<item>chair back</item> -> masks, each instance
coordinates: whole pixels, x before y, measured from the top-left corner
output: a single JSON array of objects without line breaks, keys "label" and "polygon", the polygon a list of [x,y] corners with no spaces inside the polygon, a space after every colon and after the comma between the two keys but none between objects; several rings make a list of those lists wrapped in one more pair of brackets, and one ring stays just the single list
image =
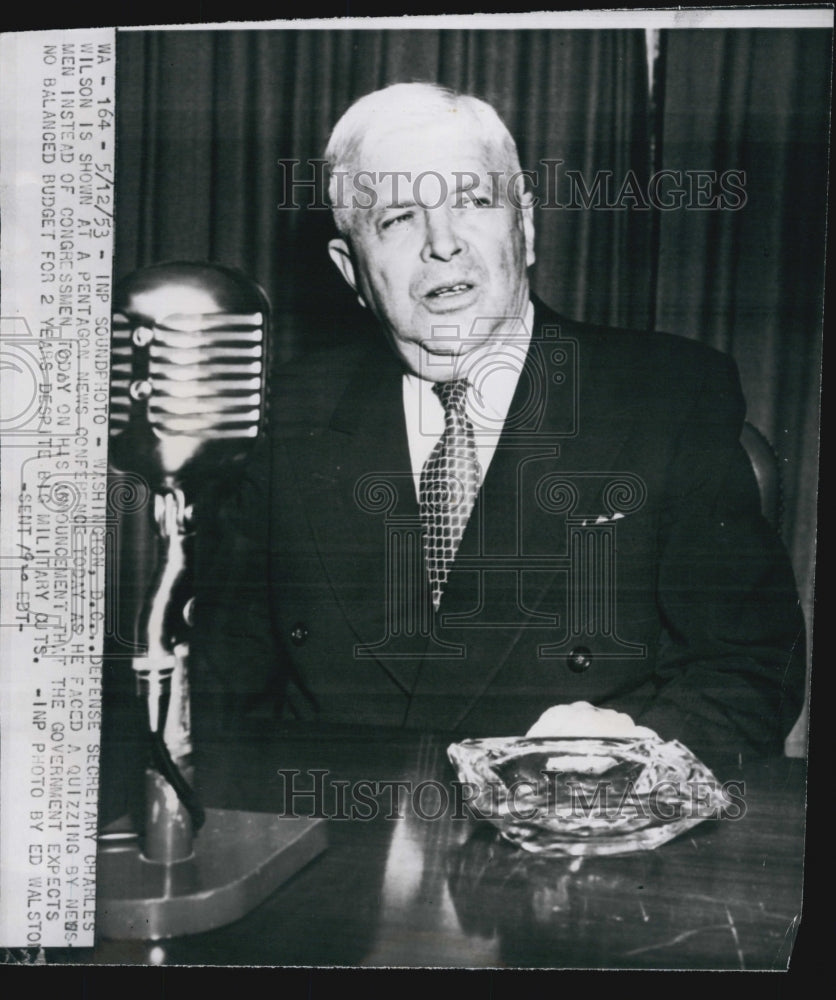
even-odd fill
[{"label": "chair back", "polygon": [[783,506],[783,497],[779,458],[767,437],[757,428],[746,420],[741,435],[741,441],[750,459],[759,488],[761,501],[761,509],[764,516],[779,534],[782,528]]}]

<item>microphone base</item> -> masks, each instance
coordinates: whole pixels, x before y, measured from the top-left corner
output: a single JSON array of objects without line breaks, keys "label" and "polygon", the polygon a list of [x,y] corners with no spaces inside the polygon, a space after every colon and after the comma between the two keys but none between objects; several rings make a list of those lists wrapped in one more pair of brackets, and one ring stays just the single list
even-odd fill
[{"label": "microphone base", "polygon": [[[202,932],[226,925],[245,915],[327,847],[325,820],[248,812],[208,809],[204,826],[195,838],[193,856],[177,862],[151,862],[142,855],[138,840],[114,840],[99,846],[97,861],[96,937],[118,940],[155,940]],[[103,831],[104,837],[125,829],[125,820],[117,820]]]}]

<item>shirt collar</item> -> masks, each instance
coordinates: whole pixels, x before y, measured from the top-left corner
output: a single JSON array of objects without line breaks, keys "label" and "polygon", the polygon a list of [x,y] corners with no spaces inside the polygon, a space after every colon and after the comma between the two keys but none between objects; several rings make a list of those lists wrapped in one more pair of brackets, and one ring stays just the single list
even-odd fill
[{"label": "shirt collar", "polygon": [[[527,355],[531,339],[534,319],[534,307],[530,300],[523,318],[509,323],[501,340],[495,341],[468,356],[459,377],[468,378],[472,387],[468,393],[468,411],[478,419],[479,413],[484,413],[491,423],[497,418],[503,421],[507,414]],[[433,383],[412,373],[406,373],[405,378],[410,389],[423,395],[431,392]]]}]

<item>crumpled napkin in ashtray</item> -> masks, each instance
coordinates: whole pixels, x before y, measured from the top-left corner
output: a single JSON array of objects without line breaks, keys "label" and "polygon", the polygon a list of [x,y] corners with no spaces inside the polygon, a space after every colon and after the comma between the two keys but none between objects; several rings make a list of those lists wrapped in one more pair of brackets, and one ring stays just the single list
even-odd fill
[{"label": "crumpled napkin in ashtray", "polygon": [[471,787],[465,800],[471,813],[494,824],[505,839],[529,852],[557,856],[597,856],[621,854],[656,848],[706,819],[715,819],[735,803],[710,770],[679,741],[664,741],[651,731],[635,726],[636,736],[537,736],[472,739],[450,745],[447,752],[461,782]]}]

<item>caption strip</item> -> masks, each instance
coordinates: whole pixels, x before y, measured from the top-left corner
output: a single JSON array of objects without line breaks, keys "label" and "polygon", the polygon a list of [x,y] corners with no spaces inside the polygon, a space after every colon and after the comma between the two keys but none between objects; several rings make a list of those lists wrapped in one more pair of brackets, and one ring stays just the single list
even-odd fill
[{"label": "caption strip", "polygon": [[106,548],[110,528],[107,516],[107,441],[113,217],[115,32],[111,29],[4,35],[2,58],[3,202],[0,457],[2,470],[0,639],[3,667],[0,695],[0,946],[26,948],[92,946],[95,920],[96,837]]}]

